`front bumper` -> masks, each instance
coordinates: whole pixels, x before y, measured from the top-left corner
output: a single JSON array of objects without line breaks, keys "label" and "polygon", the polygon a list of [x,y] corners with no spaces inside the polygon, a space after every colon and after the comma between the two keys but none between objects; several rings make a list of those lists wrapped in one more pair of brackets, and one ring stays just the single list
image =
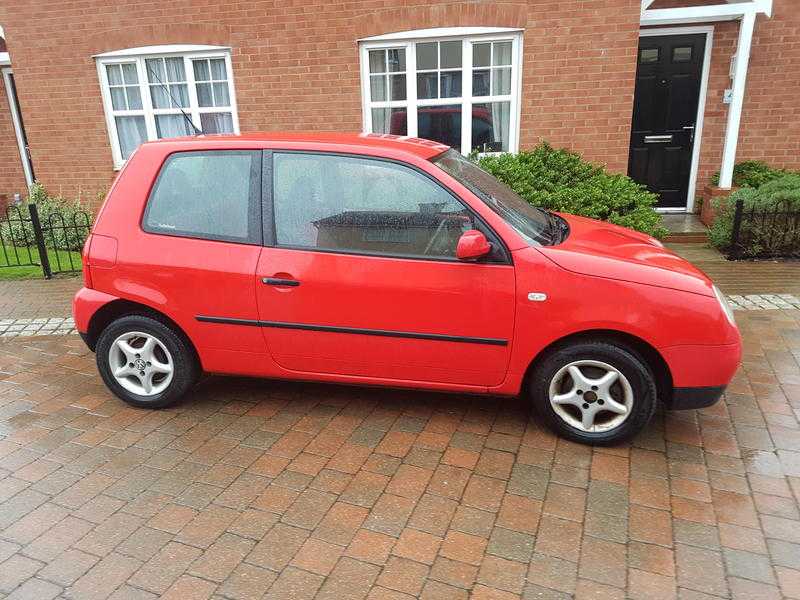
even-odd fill
[{"label": "front bumper", "polygon": [[704,408],[712,405],[719,401],[727,386],[723,385],[721,386],[695,387],[690,387],[674,388],[671,400],[668,404],[667,408],[671,410],[683,410]]},{"label": "front bumper", "polygon": [[82,340],[93,353],[95,350],[95,345],[88,334],[84,332],[78,331],[78,333]]},{"label": "front bumper", "polygon": [[660,349],[661,354],[668,366],[671,374],[673,387],[677,390],[683,388],[700,388],[723,387],[729,384],[740,364],[742,351],[741,344],[738,340],[736,343],[721,345],[688,345],[674,346]]}]

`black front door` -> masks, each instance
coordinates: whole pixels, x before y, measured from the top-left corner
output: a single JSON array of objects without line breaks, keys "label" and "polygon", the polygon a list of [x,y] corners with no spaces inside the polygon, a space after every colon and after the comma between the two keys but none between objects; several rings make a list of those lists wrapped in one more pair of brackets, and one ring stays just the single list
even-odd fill
[{"label": "black front door", "polygon": [[629,175],[659,195],[658,208],[684,208],[687,204],[691,164],[706,39],[706,34],[644,37],[640,38],[629,163]]}]

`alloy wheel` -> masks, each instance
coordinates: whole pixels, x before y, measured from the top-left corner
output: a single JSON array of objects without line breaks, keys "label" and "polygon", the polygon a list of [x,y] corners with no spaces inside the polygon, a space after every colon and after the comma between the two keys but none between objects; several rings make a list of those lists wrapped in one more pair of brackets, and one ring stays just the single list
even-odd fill
[{"label": "alloy wheel", "polygon": [[174,373],[174,361],[166,347],[160,340],[151,334],[133,331],[125,333],[116,338],[109,348],[109,365],[112,375],[121,386],[130,392],[143,396],[155,396],[164,391],[172,381]]},{"label": "alloy wheel", "polygon": [[608,363],[592,360],[579,360],[569,363],[558,370],[551,380],[549,387],[549,401],[554,412],[566,423],[579,431],[593,433],[610,431],[620,426],[630,415],[634,401],[632,386],[623,373]]}]

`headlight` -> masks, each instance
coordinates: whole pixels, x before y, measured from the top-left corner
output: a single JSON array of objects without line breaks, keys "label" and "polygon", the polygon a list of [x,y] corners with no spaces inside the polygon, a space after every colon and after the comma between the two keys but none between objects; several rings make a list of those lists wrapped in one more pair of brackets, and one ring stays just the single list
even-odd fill
[{"label": "headlight", "polygon": [[736,326],[736,323],[733,311],[725,297],[716,285],[713,285],[713,290],[716,297],[720,305],[729,321],[732,325]]}]

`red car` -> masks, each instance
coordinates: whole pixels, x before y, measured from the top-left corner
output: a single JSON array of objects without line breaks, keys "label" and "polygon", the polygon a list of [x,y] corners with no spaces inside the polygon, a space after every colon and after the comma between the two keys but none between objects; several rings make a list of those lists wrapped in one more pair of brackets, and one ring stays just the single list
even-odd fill
[{"label": "red car", "polygon": [[73,299],[76,326],[96,356],[100,374],[113,393],[136,407],[164,407],[183,397],[203,372],[512,396],[525,393],[546,423],[563,436],[585,443],[611,444],[634,435],[647,424],[658,404],[673,409],[706,407],[717,401],[740,363],[740,335],[724,298],[704,274],[648,236],[613,225],[536,209],[456,151],[435,142],[384,135],[304,134],[258,134],[185,138],[144,144],[127,162],[102,207],[84,250],[84,286]]}]

